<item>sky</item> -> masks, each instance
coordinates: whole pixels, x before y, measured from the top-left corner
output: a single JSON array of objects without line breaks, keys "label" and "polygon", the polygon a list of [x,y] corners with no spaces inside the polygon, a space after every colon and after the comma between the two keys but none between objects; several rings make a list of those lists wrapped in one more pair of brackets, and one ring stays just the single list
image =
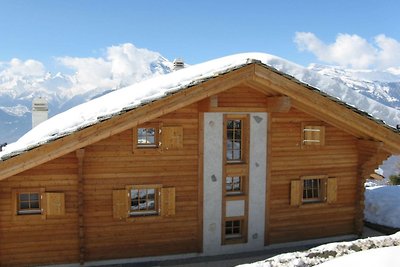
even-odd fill
[{"label": "sky", "polygon": [[100,59],[107,58],[109,48],[129,43],[136,47],[158,52],[169,60],[182,57],[188,64],[194,64],[231,54],[243,52],[263,52],[279,56],[304,66],[313,63],[345,66],[351,68],[400,68],[400,0],[337,0],[333,1],[311,0],[250,0],[246,1],[228,0],[204,0],[200,1],[168,0],[138,1],[132,0],[0,0],[0,67],[9,66],[14,58],[23,63],[27,62],[39,64],[42,69],[53,70],[68,68],[62,59],[67,57]]}]

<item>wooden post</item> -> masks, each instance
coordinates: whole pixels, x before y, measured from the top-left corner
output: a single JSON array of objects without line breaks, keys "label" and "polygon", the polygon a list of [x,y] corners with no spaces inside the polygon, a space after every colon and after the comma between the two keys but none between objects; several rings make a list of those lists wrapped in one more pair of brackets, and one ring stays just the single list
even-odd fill
[{"label": "wooden post", "polygon": [[83,179],[84,181],[83,172],[84,149],[79,149],[76,151],[76,155],[78,160],[78,177],[77,175],[78,181],[78,229],[79,251],[79,261],[81,266],[83,266],[85,261],[85,252],[84,219],[84,200]]}]

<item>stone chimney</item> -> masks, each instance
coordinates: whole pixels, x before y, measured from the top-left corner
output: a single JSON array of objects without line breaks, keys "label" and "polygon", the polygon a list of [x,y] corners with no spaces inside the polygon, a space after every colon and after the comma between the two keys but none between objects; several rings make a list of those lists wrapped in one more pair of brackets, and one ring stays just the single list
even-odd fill
[{"label": "stone chimney", "polygon": [[184,68],[185,66],[183,59],[179,58],[178,58],[174,60],[173,63],[173,70],[176,71]]},{"label": "stone chimney", "polygon": [[36,127],[39,124],[48,119],[48,105],[47,101],[43,98],[39,97],[40,98],[35,98],[32,103],[32,128]]}]

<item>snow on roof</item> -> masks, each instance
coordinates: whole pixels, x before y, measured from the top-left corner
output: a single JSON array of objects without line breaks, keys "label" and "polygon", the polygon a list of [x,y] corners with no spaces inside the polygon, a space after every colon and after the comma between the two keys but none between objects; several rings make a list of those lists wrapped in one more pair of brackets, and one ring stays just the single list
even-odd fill
[{"label": "snow on roof", "polygon": [[55,116],[42,123],[27,133],[14,143],[7,145],[0,154],[0,158],[4,160],[18,154],[67,135],[94,124],[124,112],[161,98],[175,92],[251,63],[255,60],[275,69],[283,74],[292,76],[300,82],[307,84],[361,111],[366,112],[376,119],[382,120],[388,125],[395,128],[400,120],[400,111],[386,106],[360,94],[348,87],[336,81],[281,58],[272,55],[261,53],[243,53],[216,59],[161,76],[156,77],[109,93],[103,96],[77,106]]}]

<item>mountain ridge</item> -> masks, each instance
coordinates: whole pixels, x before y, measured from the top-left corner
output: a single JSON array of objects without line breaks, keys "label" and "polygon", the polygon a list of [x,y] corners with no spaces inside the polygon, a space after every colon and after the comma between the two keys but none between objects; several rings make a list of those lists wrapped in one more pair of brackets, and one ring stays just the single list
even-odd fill
[{"label": "mountain ridge", "polygon": [[[31,103],[34,97],[45,97],[49,103],[49,116],[53,116],[77,105],[98,97],[112,91],[155,76],[171,72],[173,64],[158,53],[143,49],[137,49],[132,45],[128,46],[135,58],[131,57],[132,66],[125,62],[127,72],[120,68],[106,76],[106,82],[93,86],[93,81],[83,82],[79,73],[69,74],[47,72],[42,75],[7,75],[0,70],[0,124],[0,143],[10,143],[15,141],[31,128]],[[341,67],[312,64],[305,69],[325,76],[387,106],[400,110],[400,74],[389,70],[383,71],[345,69]]]}]

